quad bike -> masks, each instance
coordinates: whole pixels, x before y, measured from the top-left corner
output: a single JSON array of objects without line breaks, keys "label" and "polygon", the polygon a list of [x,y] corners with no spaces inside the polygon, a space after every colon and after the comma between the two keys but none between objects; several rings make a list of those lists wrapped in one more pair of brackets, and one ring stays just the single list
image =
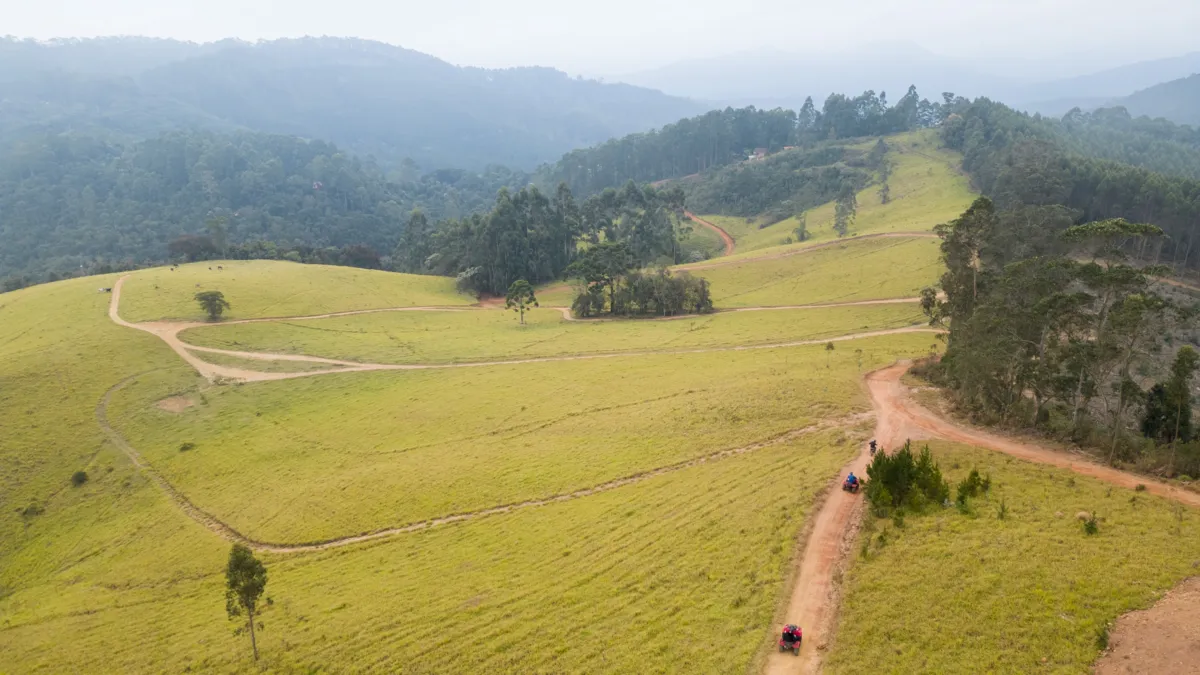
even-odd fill
[{"label": "quad bike", "polygon": [[788,651],[792,651],[795,655],[799,655],[802,639],[802,633],[801,628],[795,625],[789,624],[784,627],[781,638],[778,644],[781,652]]},{"label": "quad bike", "polygon": [[842,485],[842,490],[853,493],[858,493],[862,483],[856,479],[853,480],[848,476]]}]

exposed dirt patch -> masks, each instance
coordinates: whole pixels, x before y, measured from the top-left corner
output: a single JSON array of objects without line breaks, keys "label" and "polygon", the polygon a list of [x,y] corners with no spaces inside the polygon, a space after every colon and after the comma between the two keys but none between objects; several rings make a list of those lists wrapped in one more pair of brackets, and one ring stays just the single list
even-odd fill
[{"label": "exposed dirt patch", "polygon": [[155,403],[155,407],[168,412],[177,413],[181,413],[194,406],[195,402],[188,397],[179,395],[165,398]]},{"label": "exposed dirt patch", "polygon": [[1096,675],[1116,675],[1146,673],[1200,674],[1200,577],[1192,577],[1179,584],[1149,609],[1132,612],[1119,618],[1110,634],[1109,649],[1097,662],[1095,671]]}]

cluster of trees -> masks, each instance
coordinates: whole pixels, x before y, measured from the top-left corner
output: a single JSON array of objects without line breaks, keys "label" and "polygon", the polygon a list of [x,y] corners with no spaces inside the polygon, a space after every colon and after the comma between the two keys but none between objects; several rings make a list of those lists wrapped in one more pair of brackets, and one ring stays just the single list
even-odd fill
[{"label": "cluster of trees", "polygon": [[502,188],[490,212],[432,223],[420,212],[413,213],[392,259],[393,266],[400,271],[457,276],[461,289],[503,296],[515,280],[525,280],[534,284],[560,278],[575,260],[581,243],[595,247],[603,243],[620,244],[632,268],[658,263],[672,264],[683,261],[685,249],[682,244],[692,230],[683,217],[683,194],[678,188],[659,190],[650,186],[638,187],[630,181],[619,190],[608,189],[578,204],[568,186],[562,185],[549,197],[533,185],[513,192]]},{"label": "cluster of trees", "polygon": [[[1131,159],[1110,137],[1115,127],[1108,125],[1109,132],[1092,134],[1077,124],[1073,133],[1088,141],[1067,141],[1056,128],[1071,126],[1070,119],[1060,125],[1037,119],[985,99],[972,102],[958,101],[942,126],[942,138],[948,146],[964,153],[964,166],[976,185],[1004,208],[1020,205],[1063,205],[1076,211],[1075,221],[1080,222],[1119,218],[1155,224],[1163,229],[1165,234],[1142,252],[1152,261],[1169,263],[1180,269],[1200,267],[1200,180],[1171,176],[1112,160],[1083,156],[1071,148],[1109,147],[1105,154]],[[1200,150],[1188,156],[1200,164]]]},{"label": "cluster of trees", "polygon": [[[1154,276],[1169,273],[1165,266],[1144,265],[1129,253],[1154,247],[1164,232],[1156,226],[1113,219],[1074,224],[1077,214],[1059,205],[1016,204],[1004,210],[983,196],[956,220],[937,228],[946,270],[940,281],[941,298],[933,288],[924,290],[922,305],[933,323],[950,329],[944,358],[929,370],[933,377],[948,387],[961,407],[983,420],[1038,429],[1105,448],[1109,459],[1139,460],[1140,445],[1131,429],[1152,429],[1159,440],[1176,425],[1190,433],[1180,416],[1191,405],[1185,381],[1190,378],[1186,348],[1179,353],[1186,362],[1175,369],[1179,374],[1158,393],[1143,390],[1148,374],[1169,346],[1163,339],[1170,327],[1194,320],[1195,314],[1154,292]],[[1193,451],[1200,462],[1200,447]]]},{"label": "cluster of trees", "polygon": [[[168,243],[184,234],[206,235],[203,224],[215,218],[224,220],[224,240],[218,250],[250,257],[277,257],[269,248],[287,251],[363,245],[378,251],[390,251],[399,237],[409,213],[418,206],[435,217],[458,217],[487,207],[501,186],[526,180],[526,175],[497,168],[481,174],[450,170],[435,172],[407,182],[392,182],[375,163],[344,154],[328,143],[246,132],[227,134],[196,131],[171,133],[128,146],[83,135],[49,135],[23,141],[0,158],[0,277],[52,278],[102,265],[129,267],[164,260]],[[184,255],[207,257],[204,240],[196,239]]]},{"label": "cluster of trees", "polygon": [[371,269],[383,269],[385,260],[377,251],[367,245],[355,244],[340,247],[282,246],[272,241],[257,240],[231,245],[224,242],[223,221],[213,219],[209,224],[209,234],[198,235],[184,234],[168,243],[168,254],[171,261],[186,262],[217,259],[248,260],[283,260],[308,264],[338,265]]},{"label": "cluster of trees", "polygon": [[572,305],[574,316],[585,318],[607,313],[616,316],[668,316],[713,312],[713,305],[708,282],[701,278],[693,277],[685,272],[674,274],[661,267],[652,272],[644,272],[639,269],[636,256],[628,244],[621,241],[606,241],[587,248],[568,269],[568,274],[582,282]]},{"label": "cluster of trees", "polygon": [[698,213],[716,213],[745,217],[756,216],[769,211],[778,211],[779,218],[775,222],[832,200],[847,190],[857,191],[867,184],[871,175],[862,168],[866,159],[866,153],[836,144],[823,144],[818,147],[782,152],[757,161],[725,167],[707,174],[700,180],[684,181],[682,185],[689,208]]},{"label": "cluster of trees", "polygon": [[1120,162],[1162,173],[1200,180],[1200,129],[1179,125],[1165,119],[1133,116],[1123,107],[1097,109],[1089,114],[1074,108],[1059,121],[1040,120],[1042,124],[1052,131],[1071,149],[1083,155]]},{"label": "cluster of trees", "polygon": [[537,174],[538,181],[547,185],[565,182],[578,194],[587,195],[628,181],[649,182],[685,176],[740,162],[756,149],[765,148],[770,153],[789,146],[811,146],[821,141],[895,133],[939,124],[951,109],[964,104],[965,100],[946,93],[943,102],[936,103],[920,98],[914,86],[907,93],[894,105],[889,105],[885,95],[869,91],[853,98],[838,94],[832,94],[818,111],[810,97],[798,112],[784,109],[758,110],[753,107],[716,111],[668,125],[657,131],[632,135],[591,148],[573,151],[553,165],[544,167]]}]

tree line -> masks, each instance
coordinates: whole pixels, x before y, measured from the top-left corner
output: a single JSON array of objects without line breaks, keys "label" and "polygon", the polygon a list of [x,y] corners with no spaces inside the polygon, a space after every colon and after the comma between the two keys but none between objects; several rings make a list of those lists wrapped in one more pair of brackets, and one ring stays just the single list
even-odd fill
[{"label": "tree line", "polygon": [[228,246],[243,245],[246,257],[274,254],[254,248],[269,245],[285,251],[318,250],[359,245],[386,252],[393,249],[414,207],[438,218],[460,217],[487,208],[501,186],[527,182],[527,175],[498,168],[480,174],[448,169],[397,183],[372,162],[344,154],[335,146],[319,141],[244,132],[229,134],[196,131],[168,133],[130,146],[86,135],[47,135],[23,141],[0,158],[0,277],[23,277],[30,282],[105,268],[127,268],[164,261],[168,243],[182,235],[205,235],[204,224],[214,218],[223,219]]},{"label": "tree line", "polygon": [[391,260],[398,271],[456,276],[460,289],[503,296],[514,281],[523,280],[535,284],[561,278],[578,256],[581,247],[596,247],[605,242],[622,244],[632,266],[641,267],[656,264],[673,264],[685,260],[691,226],[683,217],[684,195],[678,188],[666,189],[635,185],[631,180],[618,190],[609,189],[578,203],[568,186],[561,183],[551,197],[532,185],[515,191],[501,189],[490,212],[432,223],[422,212],[413,212]]},{"label": "tree line", "polygon": [[627,181],[650,182],[685,176],[740,162],[756,149],[762,148],[772,153],[788,146],[811,146],[821,141],[883,135],[937,125],[961,99],[946,93],[943,102],[937,103],[920,98],[914,86],[895,105],[889,105],[886,95],[868,91],[856,97],[832,94],[818,111],[810,96],[799,111],[781,109],[729,108],[682,120],[655,131],[631,135],[590,148],[567,153],[557,163],[540,168],[535,179],[542,185],[554,185],[564,181],[576,194],[589,195],[610,187],[618,187]]},{"label": "tree line", "polygon": [[[1010,204],[1005,208],[982,196],[960,217],[937,228],[945,270],[938,287],[924,290],[922,304],[932,323],[949,329],[944,357],[926,372],[947,387],[960,407],[982,421],[1027,428],[1101,448],[1108,461],[1144,462],[1168,475],[1200,473],[1200,444],[1192,443],[1190,382],[1197,369],[1195,350],[1177,344],[1171,329],[1192,324],[1197,308],[1177,303],[1155,291],[1155,278],[1169,273],[1169,267],[1144,264],[1133,255],[1164,237],[1159,226],[1113,218],[1076,224],[1077,213],[1057,204]],[[1166,379],[1154,385],[1150,377],[1164,360],[1174,362]]]},{"label": "tree line", "polygon": [[[1173,176],[1109,159],[1084,156],[1077,151],[1083,142],[1070,143],[1057,133],[1054,126],[986,99],[955,104],[940,131],[946,145],[963,153],[964,167],[977,187],[1005,208],[1015,205],[1062,205],[1072,210],[1076,223],[1116,218],[1155,224],[1164,230],[1164,237],[1136,242],[1139,257],[1149,262],[1168,263],[1181,270],[1200,267],[1200,180]],[[1089,147],[1114,146],[1104,140],[1108,135],[1082,135],[1088,139]],[[1200,164],[1200,150],[1188,156]],[[1075,124],[1069,114],[1065,125]]]}]

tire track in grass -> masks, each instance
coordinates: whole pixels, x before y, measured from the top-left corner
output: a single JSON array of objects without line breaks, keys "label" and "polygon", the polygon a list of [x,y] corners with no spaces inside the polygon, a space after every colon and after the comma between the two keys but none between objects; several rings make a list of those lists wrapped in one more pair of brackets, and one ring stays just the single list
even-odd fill
[{"label": "tire track in grass", "polygon": [[304,553],[362,543],[455,523],[578,499],[640,482],[654,477],[776,445],[810,433],[853,423],[870,415],[862,414],[817,423],[789,431],[745,446],[713,452],[702,456],[629,475],[575,491],[444,516],[338,538],[296,543],[265,542],[245,535],[213,514],[197,506],[146,461],[144,457],[108,422],[107,409],[112,395],[146,373],[141,373],[126,378],[109,388],[101,398],[95,410],[97,422],[111,442],[126,455],[130,462],[165,494],[184,515],[227,541],[244,545],[255,550],[277,553]]}]

